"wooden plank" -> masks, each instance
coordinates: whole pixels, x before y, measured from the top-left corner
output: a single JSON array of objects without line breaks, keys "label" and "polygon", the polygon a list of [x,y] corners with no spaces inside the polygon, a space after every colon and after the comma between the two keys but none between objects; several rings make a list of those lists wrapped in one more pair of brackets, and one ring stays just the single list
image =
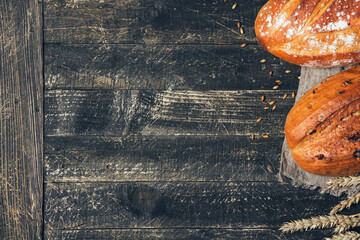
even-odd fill
[{"label": "wooden plank", "polygon": [[0,165],[0,239],[41,239],[42,233],[42,197],[43,193],[42,178],[42,160],[43,156],[42,141],[43,127],[42,123],[43,115],[42,100],[43,96],[42,59],[42,47],[41,40],[42,28],[41,21],[42,17],[41,4],[34,0],[23,1],[9,0],[2,0],[0,4]]},{"label": "wooden plank", "polygon": [[[244,0],[238,1],[238,7],[232,11],[232,2],[225,3],[220,0],[134,0],[128,1],[106,0],[45,0],[45,43],[125,43],[166,44],[171,43],[182,44],[186,43],[207,44],[241,43],[245,40],[255,42],[254,25],[255,19],[260,8],[265,4],[267,0],[258,0],[250,1]],[[241,22],[245,33],[241,35],[237,27],[237,22]]]},{"label": "wooden plank", "polygon": [[[134,134],[151,135],[250,135],[254,134],[258,137],[264,134],[272,136],[283,136],[283,128],[286,116],[293,104],[294,100],[291,96],[291,91],[277,91],[273,90],[253,91],[159,91],[154,92],[139,90],[124,90],[116,91],[98,90],[94,91],[64,90],[46,91],[45,104],[45,129],[48,136],[96,135],[103,136],[114,136]],[[266,102],[277,101],[264,110],[265,103],[261,101],[261,96],[266,96]],[[273,105],[277,105],[276,109],[272,111]],[[286,93],[289,97],[283,99]],[[261,121],[257,122],[261,116]]]},{"label": "wooden plank", "polygon": [[[243,48],[235,45],[203,46],[183,45],[179,46],[139,45],[111,45],[107,44],[95,45],[62,45],[46,44],[45,49],[45,80],[47,89],[164,89],[213,90],[230,90],[253,89],[272,89],[275,84],[275,80],[282,80],[281,89],[297,89],[298,79],[300,72],[300,67],[285,62],[273,56],[258,45],[249,45]],[[266,63],[259,63],[263,59],[267,59]],[[287,74],[285,70],[293,71]],[[268,76],[271,70],[273,76]]]},{"label": "wooden plank", "polygon": [[96,240],[101,239],[114,240],[135,239],[152,240],[156,239],[161,240],[166,240],[175,238],[179,240],[200,239],[216,240],[220,239],[235,240],[243,239],[250,240],[292,240],[315,239],[324,239],[325,237],[329,237],[333,235],[330,230],[325,230],[321,231],[317,230],[313,230],[309,232],[301,232],[289,234],[281,234],[277,229],[218,229],[220,228],[212,229],[203,228],[199,229],[115,229],[83,230],[51,231],[46,231],[45,235],[45,239],[58,240],[62,239],[75,240],[79,239]]},{"label": "wooden plank", "polygon": [[293,220],[288,218],[306,218],[329,212],[332,206],[338,203],[338,198],[327,195],[320,195],[317,191],[305,190],[274,182],[199,182],[195,183],[181,182],[148,182],[126,183],[97,183],[45,183],[45,222],[46,230],[106,229],[111,228],[226,228],[278,228],[284,221]]},{"label": "wooden plank", "polygon": [[257,139],[253,141],[248,137],[223,137],[215,136],[205,137],[183,136],[129,136],[124,138],[74,137],[47,137],[45,147],[45,181],[52,181],[88,182],[101,181],[189,181],[277,181],[276,174],[278,170],[281,148],[283,137],[275,137],[268,139]]}]

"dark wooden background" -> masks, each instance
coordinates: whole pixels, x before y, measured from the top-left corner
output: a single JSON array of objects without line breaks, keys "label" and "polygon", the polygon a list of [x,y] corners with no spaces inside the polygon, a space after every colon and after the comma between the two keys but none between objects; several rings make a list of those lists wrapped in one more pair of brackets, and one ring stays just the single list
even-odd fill
[{"label": "dark wooden background", "polygon": [[[254,32],[254,22],[258,12],[266,0],[109,0],[44,0],[39,4],[43,18],[43,60],[37,60],[44,68],[44,228],[44,239],[291,239],[321,239],[332,234],[329,230],[282,235],[278,228],[283,222],[327,213],[340,199],[277,182],[285,118],[295,100],[291,96],[298,86],[300,68],[274,57],[266,52],[258,45]],[[239,21],[244,31],[242,35],[236,25]],[[263,109],[270,101],[276,102],[267,109]],[[260,100],[264,95],[266,104]]]}]

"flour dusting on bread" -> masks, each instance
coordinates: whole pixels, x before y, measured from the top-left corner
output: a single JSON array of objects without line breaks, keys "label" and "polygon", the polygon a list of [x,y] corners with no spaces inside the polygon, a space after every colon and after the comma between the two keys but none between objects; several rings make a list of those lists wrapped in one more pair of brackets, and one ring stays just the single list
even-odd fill
[{"label": "flour dusting on bread", "polygon": [[266,50],[285,60],[301,66],[320,67],[327,67],[344,66],[360,62],[360,0],[270,0],[260,11],[256,20],[255,29],[259,42]]}]

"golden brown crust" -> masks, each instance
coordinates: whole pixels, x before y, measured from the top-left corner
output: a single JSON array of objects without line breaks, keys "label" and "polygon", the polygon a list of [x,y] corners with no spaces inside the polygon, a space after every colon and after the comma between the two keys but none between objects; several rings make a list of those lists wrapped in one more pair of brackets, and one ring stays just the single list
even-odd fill
[{"label": "golden brown crust", "polygon": [[295,160],[301,168],[309,172],[322,175],[337,176],[351,175],[360,171],[360,66],[340,73],[329,78],[308,91],[294,106],[289,113],[285,125],[285,135],[290,149]]},{"label": "golden brown crust", "polygon": [[360,61],[360,2],[357,0],[271,0],[260,10],[255,23],[255,31],[260,44],[268,51],[277,56],[285,60],[298,65],[310,67],[330,67],[350,65]]},{"label": "golden brown crust", "polygon": [[291,147],[298,144],[301,139],[305,136],[307,132],[311,131],[313,126],[315,126],[323,122],[334,112],[345,107],[345,106],[359,98],[360,91],[359,87],[360,75],[360,67],[356,68],[353,68],[330,77],[324,81],[316,85],[301,98],[290,111],[286,121],[285,133],[292,137],[288,139],[290,148]]}]

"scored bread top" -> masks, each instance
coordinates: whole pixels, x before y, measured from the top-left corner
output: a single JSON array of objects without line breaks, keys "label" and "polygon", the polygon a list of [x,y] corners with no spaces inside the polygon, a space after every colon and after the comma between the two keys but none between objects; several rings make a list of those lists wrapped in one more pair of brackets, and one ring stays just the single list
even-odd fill
[{"label": "scored bread top", "polygon": [[352,68],[330,77],[324,81],[318,84],[303,95],[290,111],[287,117],[285,127],[285,132],[289,147],[293,148],[316,128],[320,124],[324,122],[332,115],[336,112],[346,107],[351,103],[360,99],[360,67]]},{"label": "scored bread top", "polygon": [[255,31],[260,44],[268,51],[281,58],[295,64],[311,67],[326,67],[343,66],[355,63],[360,61],[360,0],[269,0],[260,11],[255,22]]},{"label": "scored bread top", "polygon": [[300,167],[309,172],[316,174],[332,176],[343,176],[360,172],[360,67],[356,67],[335,75],[327,79],[310,90],[296,103],[289,113],[285,125],[285,136],[293,157]]}]

